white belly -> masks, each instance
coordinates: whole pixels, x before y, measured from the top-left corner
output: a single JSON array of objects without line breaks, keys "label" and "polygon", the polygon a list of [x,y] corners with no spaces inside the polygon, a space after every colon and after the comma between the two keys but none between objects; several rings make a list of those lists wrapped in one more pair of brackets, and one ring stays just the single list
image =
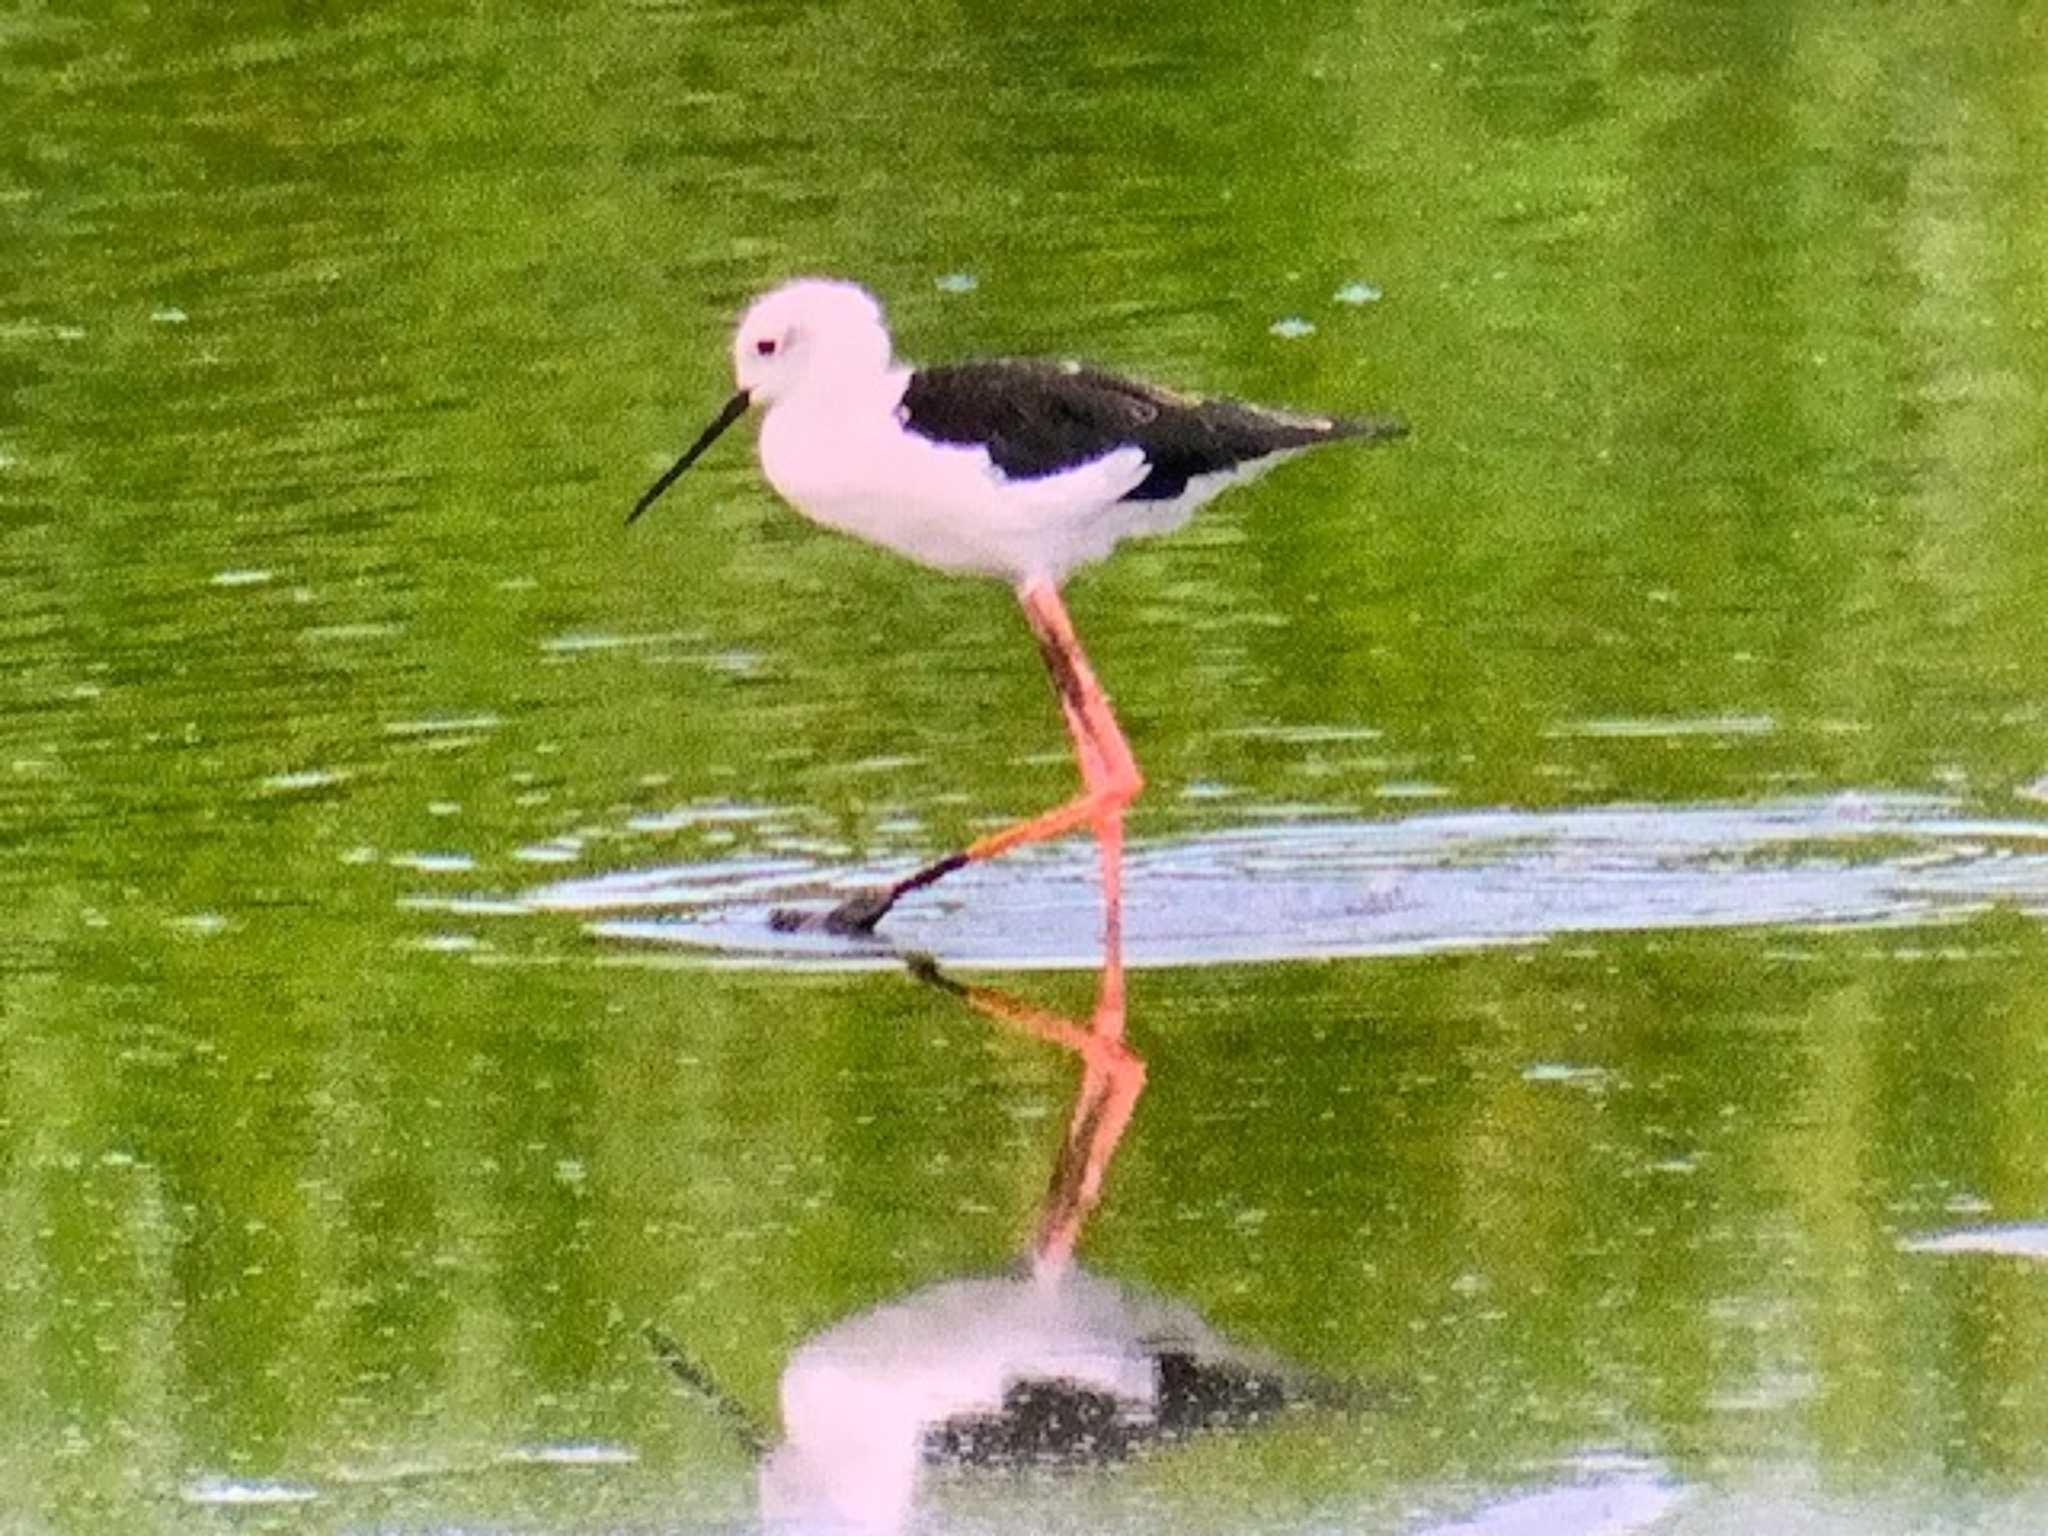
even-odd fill
[{"label": "white belly", "polygon": [[1076,565],[1103,556],[1123,533],[1138,530],[1118,510],[1138,511],[1143,504],[1118,502],[1146,473],[1142,453],[1123,448],[1072,470],[1031,480],[1008,480],[979,446],[945,445],[904,432],[895,415],[901,381],[889,395],[860,402],[789,399],[772,405],[761,428],[760,453],[764,473],[776,492],[810,519],[943,570],[999,576],[1015,582],[1036,574],[1058,580]]}]

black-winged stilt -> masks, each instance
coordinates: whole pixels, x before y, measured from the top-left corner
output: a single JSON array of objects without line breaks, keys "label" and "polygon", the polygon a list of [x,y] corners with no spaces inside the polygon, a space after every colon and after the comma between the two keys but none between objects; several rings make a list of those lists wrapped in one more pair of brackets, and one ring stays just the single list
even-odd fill
[{"label": "black-winged stilt", "polygon": [[1073,568],[1105,556],[1121,539],[1175,529],[1209,498],[1312,446],[1344,438],[1385,439],[1406,430],[1394,419],[1302,416],[1224,399],[1199,400],[1074,364],[1005,359],[917,369],[896,362],[880,306],[868,292],[849,282],[811,278],[787,283],[756,300],[743,316],[732,345],[737,392],[681,458],[644,493],[627,518],[634,521],[752,404],[765,406],[759,452],[766,479],[805,516],[944,571],[1000,577],[1012,583],[1052,677],[1076,751],[1083,791],[1064,805],[998,830],[888,886],[856,896],[820,917],[777,915],[780,925],[865,934],[904,896],[975,860],[1089,825],[1099,844],[1108,937],[1120,927],[1121,814],[1143,785],[1141,774],[1072,628],[1057,589]]}]

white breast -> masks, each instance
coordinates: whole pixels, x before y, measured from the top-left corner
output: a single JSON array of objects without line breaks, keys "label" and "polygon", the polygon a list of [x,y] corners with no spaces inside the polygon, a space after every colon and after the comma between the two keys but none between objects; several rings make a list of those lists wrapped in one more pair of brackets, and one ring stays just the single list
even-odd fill
[{"label": "white breast", "polygon": [[763,471],[778,494],[809,518],[939,569],[1000,576],[1015,582],[1035,573],[1057,579],[1078,564],[1099,558],[1127,531],[1112,509],[1122,506],[1142,516],[1141,504],[1118,502],[1147,472],[1142,451],[1128,447],[1062,473],[1021,481],[1003,475],[980,446],[940,444],[905,430],[896,412],[909,374],[899,369],[881,377],[873,391],[806,392],[774,403],[763,422],[759,446]]}]

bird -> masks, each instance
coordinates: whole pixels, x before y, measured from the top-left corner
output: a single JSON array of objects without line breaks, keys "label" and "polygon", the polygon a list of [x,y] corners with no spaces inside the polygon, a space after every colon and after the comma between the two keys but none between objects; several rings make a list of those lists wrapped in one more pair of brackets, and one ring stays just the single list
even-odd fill
[{"label": "bird", "polygon": [[642,1333],[691,1401],[711,1414],[755,1460],[763,1527],[774,1532],[829,1531],[838,1536],[892,1536],[916,1528],[927,1468],[1047,1469],[1112,1463],[1201,1434],[1252,1430],[1302,1410],[1364,1410],[1383,1394],[1235,1342],[1215,1329],[1189,1303],[1095,1272],[1075,1257],[1083,1228],[1099,1204],[1109,1166],[1129,1131],[1148,1076],[1145,1062],[1125,1042],[1121,988],[1106,954],[1096,1010],[1085,1023],[992,987],[960,984],[924,955],[906,959],[912,975],[1000,1025],[1077,1055],[1082,1065],[1029,1244],[1003,1272],[951,1276],[917,1287],[826,1326],[797,1345],[779,1375],[780,1438],[768,1431],[690,1351],[650,1324]]},{"label": "bird", "polygon": [[1022,1272],[942,1279],[843,1319],[805,1340],[786,1362],[778,1384],[783,1436],[766,1447],[756,1472],[760,1515],[770,1531],[830,1531],[842,1536],[889,1536],[914,1527],[927,1468],[1047,1469],[1116,1463],[1196,1435],[1248,1431],[1312,1410],[1346,1411],[1376,1406],[1368,1393],[1222,1335],[1188,1303],[1072,1265],[1049,1283]]},{"label": "bird", "polygon": [[633,524],[744,414],[760,406],[759,460],[770,487],[804,517],[942,572],[1001,579],[1011,584],[1051,678],[1078,760],[1082,790],[1065,803],[986,835],[884,887],[859,892],[824,914],[776,911],[774,927],[868,936],[898,901],[955,871],[1017,847],[1089,827],[1098,844],[1106,933],[1114,941],[1120,929],[1122,813],[1144,786],[1141,772],[1074,631],[1059,590],[1075,569],[1103,558],[1124,539],[1171,532],[1215,495],[1309,449],[1338,440],[1386,441],[1406,434],[1406,424],[1392,417],[1300,414],[1225,398],[1196,398],[1072,361],[998,358],[919,368],[898,360],[880,302],[856,282],[805,276],[767,291],[746,308],[731,342],[736,391],[686,450],[638,499],[625,520]]}]

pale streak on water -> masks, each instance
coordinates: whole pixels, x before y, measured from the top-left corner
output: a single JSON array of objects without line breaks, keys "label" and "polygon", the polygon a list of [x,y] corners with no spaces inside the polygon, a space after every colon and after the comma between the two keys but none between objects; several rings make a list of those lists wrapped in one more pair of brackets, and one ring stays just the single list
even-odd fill
[{"label": "pale streak on water", "polygon": [[[1743,926],[1868,927],[1949,923],[1998,905],[2034,916],[2048,911],[2048,822],[1982,818],[1938,797],[1843,795],[1754,805],[1444,813],[1381,821],[1280,821],[1192,839],[1133,844],[1126,857],[1126,959],[1133,968],[1314,960],[1533,943],[1573,934]],[[969,868],[891,913],[884,940],[870,944],[775,934],[766,919],[776,906],[824,904],[917,867],[915,858],[868,867],[793,855],[743,857],[600,873],[478,899],[415,895],[414,906],[575,916],[609,941],[684,949],[727,964],[890,966],[899,951],[923,951],[958,969],[1087,969],[1099,961],[1093,848],[1083,839],[1047,851]]]}]

